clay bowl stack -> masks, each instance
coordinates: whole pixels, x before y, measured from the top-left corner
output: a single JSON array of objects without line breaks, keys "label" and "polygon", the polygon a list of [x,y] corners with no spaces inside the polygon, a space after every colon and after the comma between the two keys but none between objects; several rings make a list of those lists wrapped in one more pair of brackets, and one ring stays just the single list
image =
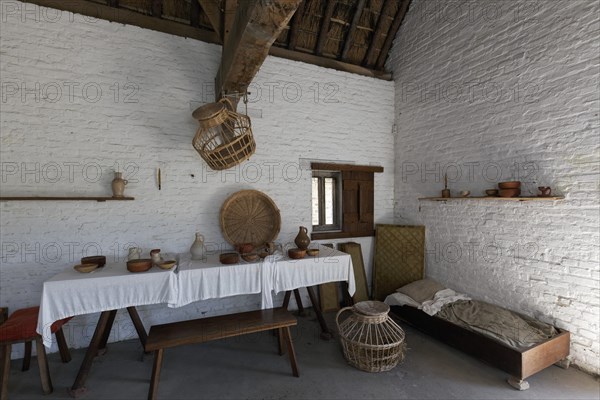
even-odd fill
[{"label": "clay bowl stack", "polygon": [[507,198],[518,197],[521,193],[521,181],[508,181],[506,182],[500,182],[498,185],[499,189],[498,196]]}]

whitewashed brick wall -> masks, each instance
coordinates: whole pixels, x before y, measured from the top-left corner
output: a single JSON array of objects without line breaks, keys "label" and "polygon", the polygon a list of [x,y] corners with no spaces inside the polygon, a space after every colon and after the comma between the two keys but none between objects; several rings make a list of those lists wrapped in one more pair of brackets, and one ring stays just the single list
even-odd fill
[{"label": "whitewashed brick wall", "polygon": [[[396,146],[395,222],[425,225],[427,230],[427,275],[473,296],[535,317],[572,332],[571,352],[574,362],[582,368],[596,374],[600,372],[599,309],[599,160],[599,3],[595,1],[458,1],[414,0],[393,48],[389,66],[394,72],[396,88]],[[460,190],[470,190],[472,195],[480,196],[499,181],[517,179],[524,182],[523,195],[537,195],[537,186],[551,186],[555,194],[566,196],[564,201],[520,203],[497,201],[477,201],[440,203],[417,201],[418,197],[439,196],[447,171],[453,196]]]},{"label": "whitewashed brick wall", "polygon": [[[212,250],[225,246],[218,222],[220,206],[227,196],[239,190],[251,188],[266,192],[281,209],[282,227],[278,241],[292,242],[300,225],[311,226],[311,204],[309,159],[381,164],[386,173],[376,175],[376,222],[389,222],[393,220],[394,152],[394,87],[392,83],[269,56],[252,85],[249,106],[257,147],[255,156],[238,168],[221,172],[210,171],[190,144],[198,124],[190,114],[200,104],[214,99],[213,81],[220,63],[220,46],[17,2],[5,0],[1,2],[0,55],[2,93],[1,106],[1,131],[2,195],[109,195],[114,167],[119,166],[130,182],[125,193],[137,199],[131,202],[0,202],[1,234],[0,303],[13,309],[39,304],[43,281],[77,262],[84,252],[105,254],[111,259],[124,259],[127,248],[134,244],[146,249],[157,248],[173,252],[187,252],[197,230],[203,233]],[[259,296],[241,296],[215,301],[200,302],[172,311],[161,305],[140,308],[146,326],[173,320],[258,308]],[[67,327],[68,340],[73,347],[87,346],[98,316],[76,317]],[[127,314],[119,313],[110,341],[136,337]],[[370,277],[372,239],[360,238]],[[155,170],[162,168],[163,188],[158,192]],[[21,355],[18,347],[13,356]]]}]

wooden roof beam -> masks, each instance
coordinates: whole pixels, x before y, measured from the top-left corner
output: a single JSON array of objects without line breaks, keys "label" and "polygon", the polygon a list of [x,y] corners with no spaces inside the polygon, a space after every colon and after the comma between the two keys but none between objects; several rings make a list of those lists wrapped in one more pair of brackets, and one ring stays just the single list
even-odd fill
[{"label": "wooden roof beam", "polygon": [[358,4],[356,9],[348,32],[346,37],[343,50],[341,56],[341,60],[345,62],[348,58],[348,54],[351,48],[353,41],[353,37],[356,30],[365,6],[366,0],[359,0]]},{"label": "wooden roof beam", "polygon": [[266,58],[272,45],[286,26],[299,6],[301,0],[240,0],[231,30],[224,44],[221,63],[216,79],[216,89],[217,99],[228,93],[244,93]]},{"label": "wooden roof beam", "polygon": [[[213,28],[221,40],[223,39],[223,15],[220,4],[220,0],[197,0],[207,16]],[[192,0],[193,3],[195,0]]]},{"label": "wooden roof beam", "polygon": [[386,0],[384,3],[380,12],[376,27],[371,39],[366,55],[363,61],[363,65],[368,68],[374,66],[377,60],[377,49],[375,45],[379,36],[381,36],[385,34],[386,21],[391,12],[392,8],[396,1],[397,0]]},{"label": "wooden roof beam", "polygon": [[408,10],[409,5],[412,0],[403,0],[403,2],[398,9],[395,18],[389,31],[383,46],[379,54],[377,62],[375,68],[380,70],[383,69],[394,39]]},{"label": "wooden roof beam", "polygon": [[323,18],[321,22],[321,26],[317,44],[315,51],[315,54],[318,56],[322,55],[323,49],[325,45],[328,35],[329,28],[332,16],[335,9],[335,6],[337,2],[336,0],[328,0],[326,9]]},{"label": "wooden roof beam", "polygon": [[306,3],[306,0],[302,0],[298,7],[297,11],[294,15],[290,29],[290,37],[288,43],[288,50],[295,50],[297,43],[299,26],[302,19],[304,15],[304,11]]}]

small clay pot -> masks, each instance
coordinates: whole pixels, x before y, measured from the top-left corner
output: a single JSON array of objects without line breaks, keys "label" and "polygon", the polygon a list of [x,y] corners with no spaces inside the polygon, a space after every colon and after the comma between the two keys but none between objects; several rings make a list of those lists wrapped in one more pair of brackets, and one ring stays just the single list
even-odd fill
[{"label": "small clay pot", "polygon": [[519,189],[521,186],[521,182],[519,181],[508,181],[506,182],[502,182],[498,183],[499,190],[500,189]]},{"label": "small clay pot", "polygon": [[496,189],[487,189],[489,190],[485,190],[486,195],[490,197],[493,197],[498,196],[498,190]]},{"label": "small clay pot", "polygon": [[499,196],[502,197],[508,198],[517,197],[520,195],[521,191],[520,189],[502,189],[500,190],[499,191]]}]

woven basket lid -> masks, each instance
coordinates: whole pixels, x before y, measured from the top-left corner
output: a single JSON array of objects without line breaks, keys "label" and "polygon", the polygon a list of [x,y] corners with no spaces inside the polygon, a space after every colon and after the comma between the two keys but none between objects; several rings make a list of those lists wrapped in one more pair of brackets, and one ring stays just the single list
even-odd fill
[{"label": "woven basket lid", "polygon": [[204,105],[197,108],[192,114],[193,118],[197,120],[202,121],[211,119],[215,117],[225,110],[226,110],[226,106],[222,103],[209,103]]},{"label": "woven basket lid", "polygon": [[386,304],[382,302],[378,301],[364,301],[357,303],[353,306],[353,310],[358,313],[363,315],[370,316],[378,316],[387,315],[391,308]]},{"label": "woven basket lid", "polygon": [[252,243],[255,247],[275,240],[279,232],[281,223],[280,211],[270,197],[260,191],[254,190],[243,190],[235,193],[225,200],[221,208],[220,219],[221,228],[225,239],[230,243],[234,245],[246,243]]}]

